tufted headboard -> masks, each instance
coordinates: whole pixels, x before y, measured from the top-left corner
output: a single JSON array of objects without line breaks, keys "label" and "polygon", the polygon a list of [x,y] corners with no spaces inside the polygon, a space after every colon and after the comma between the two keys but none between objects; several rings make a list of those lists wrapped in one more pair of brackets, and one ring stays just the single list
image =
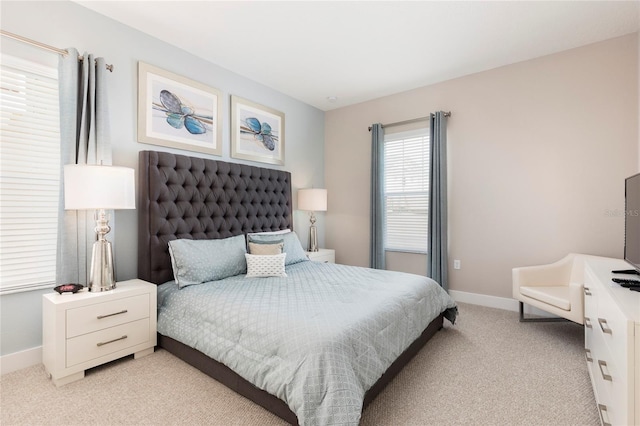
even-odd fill
[{"label": "tufted headboard", "polygon": [[174,278],[167,243],[172,240],[181,238],[198,239],[217,239],[253,232],[274,231],[293,227],[290,172],[155,151],[140,151],[139,157],[138,250],[138,278],[160,285]]}]

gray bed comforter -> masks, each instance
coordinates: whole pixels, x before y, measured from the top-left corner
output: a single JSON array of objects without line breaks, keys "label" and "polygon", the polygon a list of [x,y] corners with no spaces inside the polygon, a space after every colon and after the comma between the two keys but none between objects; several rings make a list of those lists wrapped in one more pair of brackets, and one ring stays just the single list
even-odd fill
[{"label": "gray bed comforter", "polygon": [[301,425],[355,425],[359,423],[364,395],[388,367],[422,332],[430,322],[442,312],[453,323],[457,311],[454,302],[438,284],[423,276],[349,266],[306,261],[286,267],[287,278],[247,278],[243,275],[179,289],[173,281],[158,287],[158,332],[194,348],[228,366],[248,381],[285,401],[298,418]]}]

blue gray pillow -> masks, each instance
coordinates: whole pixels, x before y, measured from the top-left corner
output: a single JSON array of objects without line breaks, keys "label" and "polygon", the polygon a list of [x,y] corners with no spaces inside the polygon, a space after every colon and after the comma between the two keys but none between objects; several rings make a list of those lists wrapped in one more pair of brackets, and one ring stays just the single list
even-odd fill
[{"label": "blue gray pillow", "polygon": [[266,234],[256,234],[248,236],[250,242],[254,241],[259,242],[268,242],[282,240],[284,243],[284,252],[286,255],[285,265],[289,265],[308,260],[306,253],[302,247],[296,232],[288,232],[290,233],[272,235]]},{"label": "blue gray pillow", "polygon": [[229,277],[246,273],[246,262],[245,258],[246,246],[244,234],[223,239],[206,240],[177,239],[169,242],[169,249],[175,280],[180,288],[190,285],[219,280]]}]

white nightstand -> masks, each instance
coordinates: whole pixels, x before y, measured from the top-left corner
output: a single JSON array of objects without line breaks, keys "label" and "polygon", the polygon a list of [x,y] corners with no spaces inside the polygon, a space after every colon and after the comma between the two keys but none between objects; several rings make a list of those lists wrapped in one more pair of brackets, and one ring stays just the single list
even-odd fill
[{"label": "white nightstand", "polygon": [[306,252],[306,253],[310,260],[317,262],[330,263],[335,263],[335,250],[331,249],[320,249],[316,252]]},{"label": "white nightstand", "polygon": [[138,279],[128,281],[118,282],[114,290],[102,292],[90,292],[85,288],[80,292],[73,294],[59,294],[55,292],[43,295],[43,363],[54,384],[60,386],[83,378],[85,370],[133,353],[136,358],[152,353],[157,342],[157,286]]}]

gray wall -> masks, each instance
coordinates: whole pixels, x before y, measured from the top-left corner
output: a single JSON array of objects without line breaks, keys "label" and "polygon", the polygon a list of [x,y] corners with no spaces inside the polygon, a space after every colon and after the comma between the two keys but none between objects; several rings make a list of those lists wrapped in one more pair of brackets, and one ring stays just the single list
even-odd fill
[{"label": "gray wall", "polygon": [[[223,94],[223,160],[244,163],[251,163],[230,158],[229,104],[231,93],[284,112],[286,118],[285,167],[277,167],[291,172],[293,189],[308,187],[322,187],[324,183],[324,112],[260,84],[254,82],[93,12],[72,2],[15,2],[1,1],[0,6],[2,29],[60,48],[72,47],[104,57],[109,64],[113,64],[115,70],[109,77],[109,98],[114,165],[137,168],[137,153],[141,150],[154,149],[192,155],[188,152],[137,143],[136,137],[137,121],[137,63],[142,61],[220,89]],[[45,290],[0,296],[0,356],[41,346],[41,298]],[[135,211],[115,212],[116,231],[114,247],[118,281],[135,278],[137,274],[137,224]],[[38,49],[2,37],[2,52],[29,58],[48,56],[45,60],[57,64],[57,54],[44,54]],[[302,243],[306,246],[308,218],[303,212],[294,211],[294,228],[298,230]],[[320,213],[318,220],[320,244],[324,244],[324,218]]]}]

